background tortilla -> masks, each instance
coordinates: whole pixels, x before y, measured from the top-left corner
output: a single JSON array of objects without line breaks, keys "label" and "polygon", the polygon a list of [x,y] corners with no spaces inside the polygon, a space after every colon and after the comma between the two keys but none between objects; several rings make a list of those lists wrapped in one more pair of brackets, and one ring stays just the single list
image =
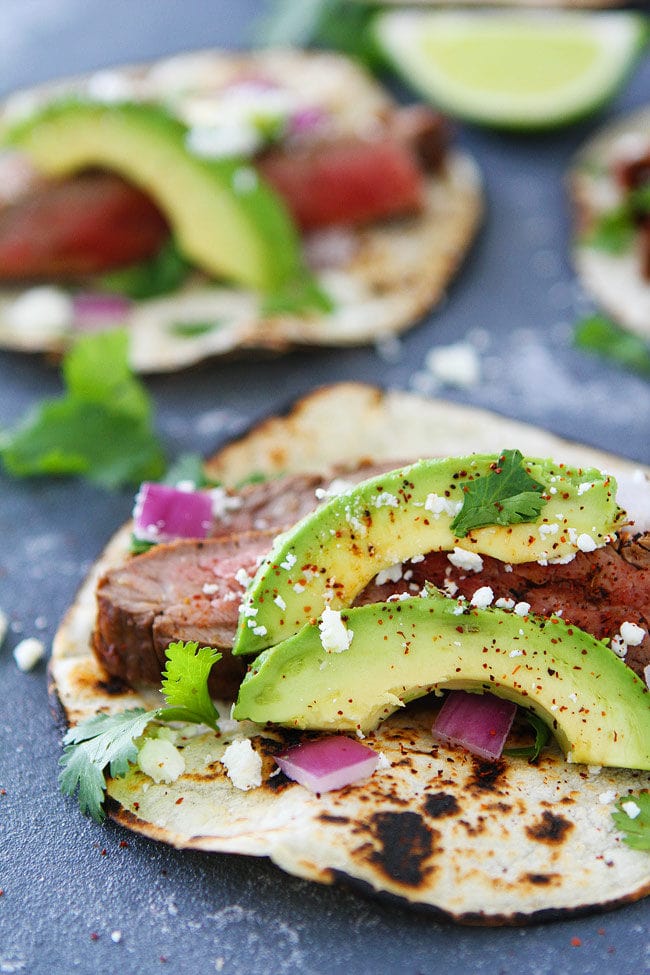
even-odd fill
[{"label": "background tortilla", "polygon": [[[650,894],[650,856],[625,846],[611,819],[614,798],[650,786],[648,773],[567,765],[557,751],[550,748],[535,767],[514,758],[486,764],[465,753],[431,748],[431,710],[421,703],[392,718],[367,740],[392,763],[369,781],[320,797],[271,773],[281,731],[267,732],[248,723],[223,722],[221,737],[197,734],[185,743],[186,772],[172,785],[155,785],[139,771],[109,783],[108,813],[128,828],[179,847],[268,857],[285,871],[323,883],[344,880],[469,924],[518,924],[631,901]],[[236,483],[245,472],[315,469],[316,463],[392,456],[396,449],[414,455],[456,453],[517,447],[523,451],[630,472],[639,465],[558,438],[539,429],[467,407],[350,383],[323,388],[301,401],[287,415],[264,422],[210,459],[211,472],[220,472],[227,483]],[[117,533],[89,576],[56,635],[49,673],[69,724],[102,710],[112,711],[140,704],[150,708],[158,700],[157,693],[140,689],[125,692],[105,677],[88,649],[94,617],[94,586],[97,575],[124,556],[130,531],[128,524]],[[250,737],[263,758],[263,786],[245,793],[233,787],[218,759],[232,737]],[[330,435],[345,420],[343,441]]]},{"label": "background tortilla", "polygon": [[[259,295],[233,286],[213,284],[196,274],[178,292],[134,303],[125,321],[130,333],[130,362],[139,373],[175,371],[209,357],[244,349],[265,349],[278,352],[294,346],[346,346],[373,343],[412,327],[441,297],[476,233],[483,212],[481,174],[470,156],[451,148],[442,172],[428,177],[425,208],[418,216],[376,222],[367,226],[310,235],[310,247],[339,251],[343,234],[343,261],[317,272],[318,280],[336,304],[332,313],[263,315]],[[261,75],[306,96],[331,114],[342,133],[366,133],[394,103],[388,93],[356,64],[333,53],[269,50],[245,55],[222,51],[203,51],[158,61],[146,66],[120,69],[20,92],[0,106],[0,125],[33,106],[68,91],[84,91],[103,74],[128,80],[136,97],[158,97],[184,79],[194,88],[218,88],[243,75]],[[29,351],[61,352],[70,336],[54,336],[35,329],[16,332],[2,316],[24,287],[0,288],[0,347]],[[200,334],[178,335],[175,324],[216,322],[214,328]]]},{"label": "background tortilla", "polygon": [[612,181],[604,170],[615,156],[620,139],[643,137],[650,148],[650,106],[615,120],[597,132],[580,150],[574,159],[569,175],[569,185],[574,211],[574,229],[573,258],[577,273],[584,288],[606,312],[622,325],[646,339],[650,338],[650,283],[642,279],[640,268],[641,255],[634,249],[619,255],[589,246],[579,237],[585,214],[596,214],[612,208]]}]

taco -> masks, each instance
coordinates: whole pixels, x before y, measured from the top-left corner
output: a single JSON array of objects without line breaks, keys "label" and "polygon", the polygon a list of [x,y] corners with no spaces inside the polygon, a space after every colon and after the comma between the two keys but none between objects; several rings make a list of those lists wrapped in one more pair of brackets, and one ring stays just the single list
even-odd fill
[{"label": "taco", "polygon": [[[612,814],[618,801],[645,820],[650,773],[649,699],[650,560],[647,473],[628,461],[564,440],[533,427],[467,407],[357,384],[340,384],[317,391],[218,452],[203,471],[214,482],[211,515],[190,494],[172,516],[167,491],[141,492],[134,520],[116,534],[96,564],[57,633],[49,672],[68,727],[61,785],[97,817],[102,797],[101,769],[109,764],[105,808],[110,817],[132,830],[182,848],[265,856],[290,873],[322,883],[343,882],[472,924],[516,924],[629,902],[650,893],[650,856],[626,844]],[[507,661],[527,676],[518,695],[533,711],[518,711],[504,753],[454,738],[434,717],[450,687],[496,690],[498,696],[469,694],[470,702],[512,700],[511,691],[488,678],[486,623],[508,627]],[[525,469],[546,479],[546,516],[524,515],[524,522],[449,534],[449,506],[470,471],[497,476],[509,462],[517,482],[522,475],[515,452],[501,452],[505,441],[530,455],[563,457],[566,462],[526,461]],[[218,649],[223,655],[209,675],[221,718],[215,720],[206,695],[200,725],[161,726],[146,710],[160,707],[160,670],[173,706],[175,681],[185,666],[206,678]],[[588,687],[558,683],[553,704],[536,702],[534,687],[559,681],[555,652],[565,640],[572,672],[587,670],[598,686],[597,731],[592,737]],[[395,554],[403,534],[399,504],[408,484],[409,504],[424,490],[419,511],[427,516],[406,545],[410,558]],[[553,739],[531,761],[530,713],[551,724],[570,761]],[[301,553],[318,536],[322,565],[342,552],[336,578],[328,572],[320,608],[317,587],[325,576]],[[130,726],[128,754],[116,752],[110,723],[126,713]],[[434,613],[435,654],[421,648],[418,614]],[[480,675],[473,683],[455,679],[477,639]],[[619,707],[603,689],[609,669],[633,695]],[[308,760],[295,781],[296,745],[340,750]],[[373,685],[412,660],[416,669],[378,690]],[[636,525],[616,505],[612,474],[619,476],[619,500],[639,513]],[[549,640],[541,674],[533,674],[534,645]],[[146,552],[130,554],[134,527],[139,538],[156,541]],[[449,492],[428,493],[431,474],[448,478]],[[540,494],[528,486],[516,504],[539,504]],[[430,671],[448,653],[452,669],[444,678]],[[561,737],[570,712],[577,723],[570,744]],[[173,664],[168,647],[173,642],[190,656]],[[271,646],[254,658],[236,653],[251,646]],[[346,779],[340,772],[348,760],[356,771]],[[192,687],[194,708],[206,689]],[[552,521],[572,522],[558,535]],[[404,459],[437,457],[406,466]],[[365,655],[354,664],[357,643]]]},{"label": "taco", "polygon": [[570,173],[569,184],[574,206],[574,261],[581,281],[587,292],[620,324],[646,339],[650,338],[650,109],[645,108],[611,123],[590,139],[577,155]]},{"label": "taco", "polygon": [[0,110],[0,345],[28,351],[61,351],[78,330],[126,324],[131,336],[131,365],[141,372],[175,370],[208,357],[250,347],[281,351],[291,346],[334,346],[378,342],[415,324],[439,300],[475,234],[482,210],[481,179],[472,159],[451,147],[445,120],[425,106],[400,106],[358,66],[336,54],[270,50],[247,54],[212,51],[187,54],[140,67],[115,69],[14,94]]}]

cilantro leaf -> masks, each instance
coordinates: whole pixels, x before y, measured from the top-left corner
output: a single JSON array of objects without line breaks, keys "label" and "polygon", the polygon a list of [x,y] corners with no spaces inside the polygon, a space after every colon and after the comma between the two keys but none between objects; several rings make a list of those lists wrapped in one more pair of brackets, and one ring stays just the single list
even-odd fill
[{"label": "cilantro leaf", "polygon": [[633,216],[630,208],[626,203],[601,215],[585,237],[585,244],[610,254],[622,254],[631,248],[634,237],[635,231]]},{"label": "cilantro leaf", "polygon": [[533,728],[535,735],[535,740],[533,744],[527,746],[504,749],[504,754],[517,757],[528,758],[530,763],[534,763],[538,758],[541,752],[551,737],[551,732],[545,722],[531,711],[524,710],[523,715]]},{"label": "cilantro leaf", "polygon": [[210,333],[223,326],[225,320],[219,319],[215,319],[210,321],[180,321],[171,323],[168,327],[169,333],[175,337],[180,338],[190,339],[202,336]]},{"label": "cilantro leaf", "polygon": [[145,388],[132,374],[128,361],[128,338],[125,330],[116,330],[80,337],[64,358],[62,368],[64,380],[70,397],[76,400],[103,405],[110,403],[112,408],[137,420],[148,420],[151,415],[151,405]]},{"label": "cilantro leaf", "polygon": [[321,289],[316,280],[309,272],[304,271],[300,278],[294,278],[284,284],[279,290],[265,295],[262,307],[262,314],[268,316],[276,315],[313,312],[328,313],[334,310],[334,304],[331,298]]},{"label": "cilantro leaf", "polygon": [[78,792],[79,808],[100,823],[105,817],[103,805],[106,788],[106,768],[113,777],[124,777],[136,762],[138,755],[137,739],[145,733],[147,726],[153,722],[179,721],[206,724],[216,730],[218,714],[209,696],[207,682],[213,664],[221,658],[221,653],[209,647],[198,649],[198,644],[178,641],[169,645],[166,651],[167,664],[162,687],[166,702],[166,706],[147,711],[142,708],[133,708],[111,715],[101,713],[84,720],[67,732],[63,739],[64,753],[60,760],[59,786],[64,794],[73,796]]},{"label": "cilantro leaf", "polygon": [[198,643],[178,641],[169,645],[166,652],[168,660],[167,667],[163,674],[162,691],[165,697],[167,707],[161,712],[166,720],[176,720],[206,724],[216,730],[219,715],[209,695],[207,685],[208,677],[214,663],[221,659],[222,654],[210,647],[198,648]]},{"label": "cilantro leaf", "polygon": [[491,525],[507,525],[535,521],[546,502],[542,495],[545,486],[537,482],[526,472],[522,464],[523,456],[519,450],[506,450],[498,457],[498,463],[490,474],[460,484],[464,494],[463,505],[450,526],[458,537],[465,537],[471,530]]},{"label": "cilantro leaf", "polygon": [[191,266],[178,249],[174,241],[170,238],[156,255],[150,260],[108,273],[102,276],[101,284],[105,290],[123,295],[134,300],[143,300],[176,291],[183,283],[191,271]]},{"label": "cilantro leaf", "polygon": [[[616,804],[616,812],[612,813],[615,824],[625,835],[624,842],[633,849],[650,851],[650,792],[645,791],[623,797]],[[628,814],[635,809],[625,808],[628,803],[632,803],[641,811],[633,818]]]},{"label": "cilantro leaf", "polygon": [[68,731],[63,740],[64,752],[59,764],[64,768],[59,777],[59,785],[64,794],[73,796],[78,788],[78,801],[82,812],[90,814],[95,821],[100,822],[106,817],[102,809],[106,787],[104,771],[107,766],[113,776],[124,776],[137,758],[135,740],[143,734],[147,725],[156,718],[158,711],[147,711],[136,707],[114,715],[98,714]]},{"label": "cilantro leaf", "polygon": [[134,555],[141,554],[148,551],[158,543],[156,542],[140,539],[132,532],[130,537],[129,552]]},{"label": "cilantro leaf", "polygon": [[650,345],[637,335],[625,331],[604,316],[594,315],[583,319],[575,328],[573,341],[576,347],[592,352],[646,376],[650,376]]},{"label": "cilantro leaf", "polygon": [[631,248],[638,229],[638,221],[650,212],[650,184],[631,190],[621,204],[599,215],[594,225],[586,234],[584,242],[588,245],[611,254],[623,254]]},{"label": "cilantro leaf", "polygon": [[8,472],[17,477],[44,475],[79,475],[110,489],[160,477],[165,469],[164,455],[151,425],[152,409],[146,390],[130,372],[127,357],[127,335],[122,330],[81,337],[64,359],[63,372],[67,390],[63,397],[44,401],[36,407],[14,431],[5,433],[0,440],[0,458]]}]

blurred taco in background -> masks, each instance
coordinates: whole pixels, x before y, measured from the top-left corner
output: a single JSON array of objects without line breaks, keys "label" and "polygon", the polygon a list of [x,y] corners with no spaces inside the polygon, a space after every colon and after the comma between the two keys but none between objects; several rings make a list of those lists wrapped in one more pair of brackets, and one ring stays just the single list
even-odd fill
[{"label": "blurred taco in background", "polygon": [[481,178],[472,159],[451,146],[447,124],[434,110],[417,105],[400,108],[379,84],[352,62],[336,54],[272,50],[241,54],[207,51],[178,56],[142,67],[120,68],[13,94],[0,110],[0,345],[13,349],[59,351],[80,331],[123,324],[129,328],[132,366],[143,372],[178,369],[207,357],[245,348],[281,350],[294,345],[344,345],[376,342],[412,326],[439,300],[477,230],[482,210]]}]

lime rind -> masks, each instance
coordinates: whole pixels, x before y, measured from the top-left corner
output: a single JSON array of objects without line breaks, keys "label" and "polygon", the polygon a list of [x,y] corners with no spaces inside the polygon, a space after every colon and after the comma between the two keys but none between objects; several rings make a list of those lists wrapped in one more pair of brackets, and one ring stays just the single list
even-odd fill
[{"label": "lime rind", "polygon": [[562,11],[537,13],[414,11],[385,12],[377,16],[373,28],[376,41],[393,68],[425,97],[450,114],[480,124],[519,130],[535,130],[564,125],[595,112],[613,97],[629,75],[648,38],[648,19],[641,14],[629,12],[596,13]]}]

